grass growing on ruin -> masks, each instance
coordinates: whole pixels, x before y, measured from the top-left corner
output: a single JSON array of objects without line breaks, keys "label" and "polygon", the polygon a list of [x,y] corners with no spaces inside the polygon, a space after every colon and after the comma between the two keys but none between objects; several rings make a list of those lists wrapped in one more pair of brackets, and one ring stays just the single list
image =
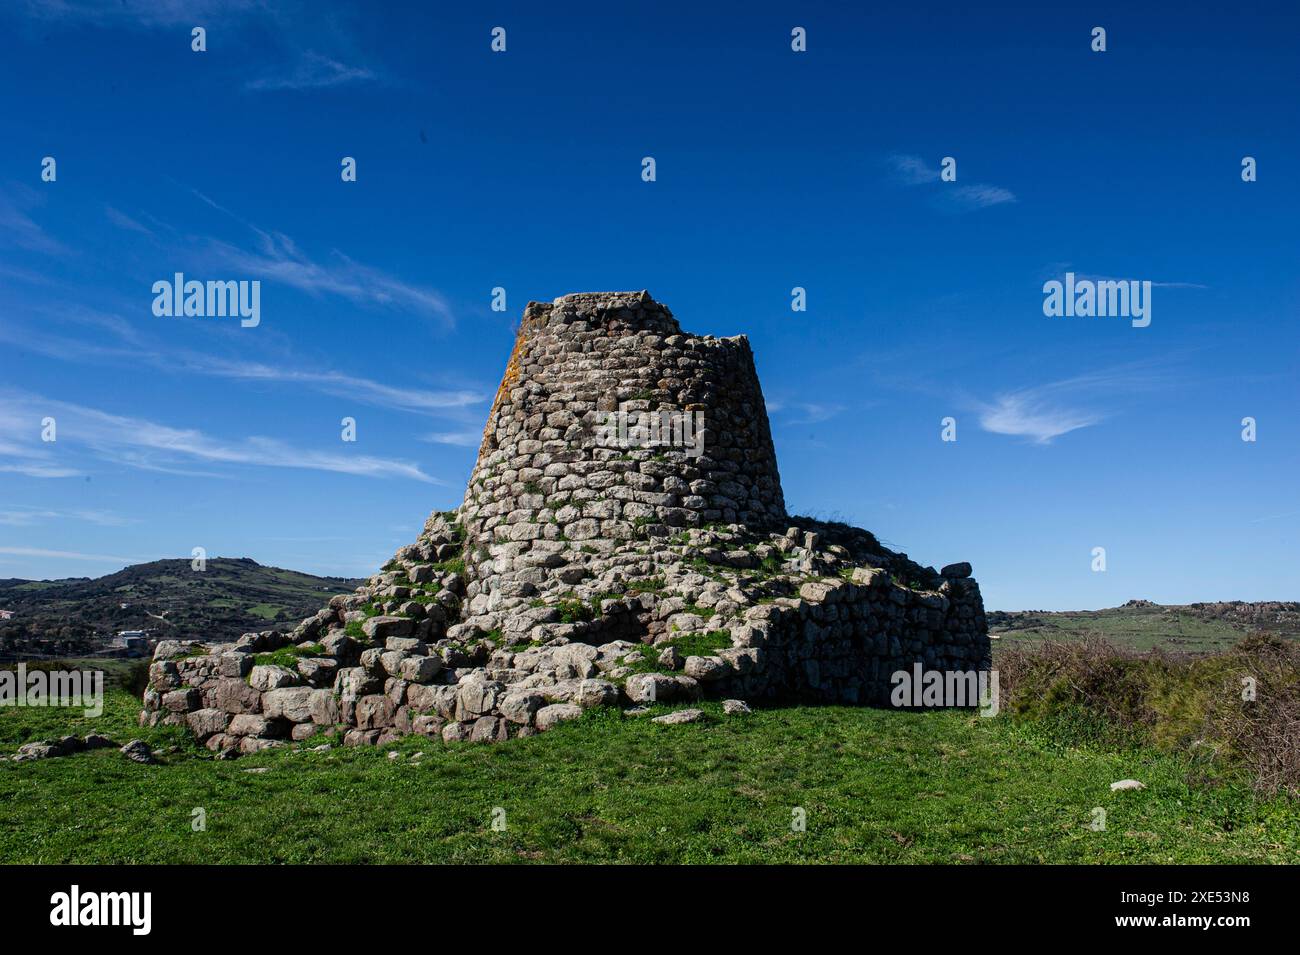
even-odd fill
[{"label": "grass growing on ruin", "polygon": [[253,660],[254,665],[277,665],[292,670],[296,668],[297,662],[300,658],[320,656],[324,652],[321,644],[309,644],[305,646],[291,645],[282,647],[274,651],[254,655]]},{"label": "grass growing on ruin", "polygon": [[[222,763],[205,758],[178,730],[138,728],[138,700],[114,690],[103,716],[93,720],[62,710],[0,710],[0,741],[9,753],[22,741],[91,730],[177,748],[160,765],[140,767],[111,749],[31,763],[0,763],[0,860],[7,862],[335,862],[1015,862],[1294,862],[1300,859],[1300,808],[1292,799],[1255,797],[1244,783],[1227,778],[1212,786],[1188,785],[1189,766],[1176,755],[1068,742],[1050,721],[983,719],[964,711],[899,712],[837,707],[776,708],[731,718],[709,703],[707,723],[668,727],[599,710],[536,738],[491,745],[448,745],[416,737],[387,748],[334,749],[326,753],[274,751]],[[1109,783],[1129,776],[1144,781],[1146,791],[1111,793]],[[191,832],[191,811],[206,809],[207,832]],[[490,828],[495,806],[506,810],[506,831]],[[1107,812],[1105,832],[1089,828],[1098,806]],[[796,809],[806,813],[806,832],[792,830]]]}]

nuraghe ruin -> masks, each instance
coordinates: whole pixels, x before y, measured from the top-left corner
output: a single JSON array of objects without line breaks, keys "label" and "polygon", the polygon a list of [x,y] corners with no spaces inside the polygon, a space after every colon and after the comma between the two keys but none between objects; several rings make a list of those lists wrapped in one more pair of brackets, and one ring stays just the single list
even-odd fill
[{"label": "nuraghe ruin", "polygon": [[884,705],[890,697],[890,675],[919,663],[927,670],[968,671],[988,668],[989,642],[980,592],[965,562],[934,570],[886,549],[867,530],[787,516],[765,408],[748,340],[684,334],[668,308],[643,293],[577,294],[527,306],[460,508],[431,515],[421,535],[352,595],[340,595],[290,633],[248,633],[231,646],[166,640],[157,647],[140,721],[187,726],[213,751],[231,755],[331,734],[348,744],[382,744],[410,732],[451,740],[489,741],[536,734],[596,706],[643,708],[710,698]]}]

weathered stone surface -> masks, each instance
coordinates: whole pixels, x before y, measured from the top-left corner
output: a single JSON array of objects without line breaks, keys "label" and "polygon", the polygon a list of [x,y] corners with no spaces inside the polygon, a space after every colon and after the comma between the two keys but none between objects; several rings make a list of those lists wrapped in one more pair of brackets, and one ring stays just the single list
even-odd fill
[{"label": "weathered stone surface", "polygon": [[415,717],[412,722],[412,732],[432,738],[441,737],[443,728],[446,724],[446,720],[436,715],[421,715]]},{"label": "weathered stone surface", "polygon": [[401,662],[398,675],[403,679],[413,683],[425,684],[434,679],[442,668],[441,658],[435,656],[412,656],[405,659]]},{"label": "weathered stone surface", "polygon": [[634,703],[671,702],[699,698],[699,683],[691,677],[652,673],[635,675],[627,679],[624,690],[626,696]]},{"label": "weathered stone surface", "polygon": [[459,685],[456,698],[456,715],[458,720],[472,719],[488,713],[494,709],[502,695],[504,688],[501,684],[491,681],[472,681]]},{"label": "weathered stone surface", "polygon": [[344,736],[343,742],[345,746],[374,745],[377,741],[380,735],[380,730],[372,730],[354,729],[348,731]]},{"label": "weathered stone surface", "polygon": [[120,751],[127,759],[139,763],[148,763],[153,762],[153,753],[148,744],[141,740],[135,739],[122,746]]},{"label": "weathered stone surface", "polygon": [[340,719],[340,709],[337,697],[330,689],[313,689],[308,702],[308,710],[311,721],[319,727],[330,726],[338,723]]},{"label": "weathered stone surface", "polygon": [[388,637],[386,641],[386,649],[390,651],[402,651],[413,654],[422,655],[427,654],[427,645],[423,640],[413,637]]},{"label": "weathered stone surface", "polygon": [[582,708],[573,704],[557,703],[543,707],[536,712],[535,719],[535,725],[538,730],[544,731],[563,721],[573,719],[581,716],[583,712]]},{"label": "weathered stone surface", "polygon": [[506,721],[498,717],[492,716],[482,716],[473,722],[470,732],[470,740],[474,742],[487,742],[503,740],[508,738],[507,725]]},{"label": "weathered stone surface", "polygon": [[243,653],[223,653],[219,659],[218,671],[220,676],[225,677],[242,679],[249,674],[253,666],[253,662],[250,655]]},{"label": "weathered stone surface", "polygon": [[532,723],[534,716],[546,703],[546,697],[541,693],[535,690],[525,690],[506,693],[500,705],[500,711],[507,720],[519,724],[527,725]]},{"label": "weathered stone surface", "polygon": [[200,742],[218,733],[224,733],[231,717],[225,711],[213,708],[194,710],[187,715],[187,722],[191,731]]},{"label": "weathered stone surface", "polygon": [[650,722],[666,725],[674,725],[698,722],[706,716],[702,710],[692,708],[677,711],[652,718]]},{"label": "weathered stone surface", "polygon": [[392,637],[410,637],[414,631],[414,621],[408,618],[386,615],[377,615],[366,620],[361,627],[364,634],[373,640],[383,642]]},{"label": "weathered stone surface", "polygon": [[752,713],[751,709],[744,701],[732,699],[723,700],[723,710],[726,715],[742,715]]},{"label": "weathered stone surface", "polygon": [[280,688],[298,685],[301,681],[297,673],[282,666],[271,664],[253,666],[247,682],[255,689],[261,692],[266,692]]},{"label": "weathered stone surface", "polygon": [[271,727],[267,718],[259,714],[237,714],[232,717],[226,731],[229,736],[252,736],[263,737],[271,735]]},{"label": "weathered stone surface", "polygon": [[164,709],[178,713],[185,713],[198,708],[201,704],[201,694],[197,689],[191,688],[173,690],[162,694],[161,704]]},{"label": "weathered stone surface", "polygon": [[343,700],[355,700],[363,696],[379,692],[383,687],[383,681],[363,667],[354,667],[340,670],[335,684],[335,689]]},{"label": "weathered stone surface", "polygon": [[350,657],[356,646],[356,642],[342,631],[336,631],[324,637],[319,641],[323,651],[326,655],[338,659]]},{"label": "weathered stone surface", "polygon": [[720,657],[712,656],[691,656],[686,658],[684,665],[685,674],[702,682],[710,682],[721,679],[726,676],[729,668]]},{"label": "weathered stone surface", "polygon": [[269,719],[282,718],[292,723],[311,722],[311,704],[312,696],[316,691],[309,687],[286,687],[265,692],[262,697],[263,711]]},{"label": "weathered stone surface", "polygon": [[375,694],[360,698],[356,704],[356,724],[358,728],[363,730],[380,729],[392,724],[396,709],[389,697],[381,694]]},{"label": "weathered stone surface", "polygon": [[249,713],[261,712],[261,694],[255,689],[241,679],[219,679],[214,690],[214,702],[216,707],[230,714]]},{"label": "weathered stone surface", "polygon": [[447,742],[460,742],[468,740],[471,732],[471,724],[457,721],[446,724],[443,728],[442,733],[442,738]]},{"label": "weathered stone surface", "polygon": [[312,686],[317,687],[323,687],[332,685],[338,670],[338,662],[332,659],[317,657],[302,657],[297,662],[297,670],[302,679]]}]

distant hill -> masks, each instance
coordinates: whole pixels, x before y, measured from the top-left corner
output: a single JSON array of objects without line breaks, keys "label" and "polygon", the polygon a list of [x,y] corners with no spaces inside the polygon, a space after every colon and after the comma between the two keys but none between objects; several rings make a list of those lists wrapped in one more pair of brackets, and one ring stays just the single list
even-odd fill
[{"label": "distant hill", "polygon": [[352,592],[359,580],[317,576],[258,564],[249,558],[210,558],[203,572],[192,571],[189,559],[181,558],[134,565],[103,577],[39,581],[0,579],[0,612],[11,611],[11,619],[0,619],[0,654],[39,652],[58,656],[94,652],[120,630],[149,630],[159,638],[235,639],[244,632],[290,627],[317,610],[334,594]]},{"label": "distant hill", "polygon": [[1273,601],[1259,602],[1232,601],[1181,605],[1161,605],[1145,600],[1131,600],[1122,606],[1094,611],[989,611],[987,617],[991,635],[1005,642],[1078,639],[1090,636],[1101,637],[1115,644],[1142,650],[1158,647],[1169,651],[1204,652],[1222,649],[1236,642],[1248,633],[1263,630],[1291,639],[1300,639],[1300,602]]}]

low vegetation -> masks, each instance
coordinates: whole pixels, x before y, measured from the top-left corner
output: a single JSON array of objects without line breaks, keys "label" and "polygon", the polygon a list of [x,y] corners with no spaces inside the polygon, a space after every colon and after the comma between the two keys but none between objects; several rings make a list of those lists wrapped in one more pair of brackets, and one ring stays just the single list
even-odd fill
[{"label": "low vegetation", "polygon": [[1244,639],[1225,652],[1202,655],[1175,655],[1157,650],[1138,652],[1095,639],[1002,647],[995,660],[1000,676],[1003,708],[1018,716],[1053,725],[1067,738],[1152,747],[1163,752],[1184,754],[1198,766],[1197,773],[1208,780],[1233,771],[1242,771],[1261,792],[1300,795],[1300,644],[1273,635],[1259,634]]},{"label": "low vegetation", "polygon": [[[122,741],[139,736],[163,752],[159,765],[139,766],[108,750],[28,763],[0,763],[0,860],[10,863],[123,862],[131,863],[782,862],[1028,863],[1293,862],[1300,844],[1300,817],[1287,797],[1264,798],[1232,778],[1210,787],[1188,781],[1195,764],[1180,754],[1121,748],[1093,740],[1065,742],[1041,720],[982,719],[964,711],[898,712],[842,707],[763,708],[746,717],[726,717],[711,703],[708,723],[669,727],[598,710],[538,737],[491,745],[453,745],[414,736],[387,748],[280,749],[232,761],[214,761],[179,729],[141,729],[134,723],[139,701],[116,689],[98,720],[55,709],[10,710],[0,715],[0,742],[9,751],[26,740],[94,730]],[[1144,791],[1112,793],[1108,783],[1129,776],[1145,781]],[[193,808],[206,809],[207,831],[191,831]],[[1106,808],[1108,828],[1093,831],[1094,807]],[[505,831],[492,830],[494,807],[505,809]]]}]

